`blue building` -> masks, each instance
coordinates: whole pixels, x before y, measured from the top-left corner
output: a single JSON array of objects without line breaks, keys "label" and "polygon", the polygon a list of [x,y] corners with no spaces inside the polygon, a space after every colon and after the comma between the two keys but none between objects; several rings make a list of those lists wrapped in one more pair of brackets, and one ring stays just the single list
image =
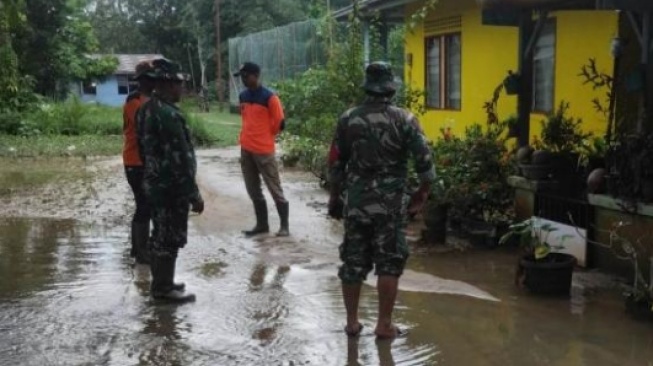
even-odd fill
[{"label": "blue building", "polygon": [[[79,97],[84,102],[94,102],[105,105],[112,106],[120,106],[124,104],[126,96],[132,91],[136,89],[137,85],[132,79],[136,65],[141,61],[150,60],[163,57],[162,55],[154,54],[120,54],[111,56],[118,58],[119,64],[115,72],[102,80],[87,80],[74,83],[71,87],[71,91]],[[99,55],[91,55],[91,57],[99,57]]]}]

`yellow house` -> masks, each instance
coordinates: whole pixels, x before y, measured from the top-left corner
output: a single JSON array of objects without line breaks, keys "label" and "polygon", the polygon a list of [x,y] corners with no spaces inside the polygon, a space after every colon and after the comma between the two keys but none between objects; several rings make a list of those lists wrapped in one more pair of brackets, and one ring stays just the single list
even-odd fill
[{"label": "yellow house", "polygon": [[[487,119],[482,105],[490,100],[496,87],[502,83],[510,71],[517,72],[519,35],[517,27],[483,25],[483,11],[475,0],[442,0],[421,24],[407,34],[406,43],[407,62],[405,79],[412,87],[426,90],[428,112],[422,118],[422,124],[429,137],[436,137],[442,127],[450,127],[454,133],[461,134],[470,123],[482,123]],[[596,98],[604,99],[605,90],[594,91],[592,87],[584,84],[579,75],[582,67],[593,57],[601,69],[612,72],[613,60],[610,51],[611,42],[618,34],[618,17],[614,11],[559,11],[549,15],[538,38],[533,45],[533,101],[531,111],[531,135],[538,135],[541,121],[563,101],[570,102],[570,115],[584,119],[586,130],[601,134],[605,132],[607,123],[603,115],[595,110],[592,100]],[[517,113],[517,97],[504,94],[499,101],[499,115],[505,118]],[[417,9],[421,4],[409,4],[409,13]]]},{"label": "yellow house", "polygon": [[569,103],[569,116],[582,119],[586,130],[600,136],[606,132],[608,122],[605,115],[597,111],[593,102],[596,98],[607,107],[606,94],[609,90],[595,89],[580,77],[582,67],[594,58],[599,72],[612,76],[615,68],[614,47],[626,18],[618,12],[619,6],[639,7],[643,0],[440,0],[424,19],[415,20],[414,15],[425,6],[426,0],[365,0],[360,3],[361,13],[380,15],[388,22],[401,17],[406,24],[415,23],[406,33],[406,47],[405,82],[416,89],[426,91],[427,113],[420,119],[429,138],[438,138],[441,128],[450,128],[454,134],[462,134],[467,126],[474,123],[484,123],[487,118],[483,105],[492,99],[493,91],[503,83],[510,72],[525,76],[519,79],[520,96],[503,94],[498,103],[499,116],[503,119],[519,115],[522,128],[521,144],[539,135],[542,121],[564,101]]}]

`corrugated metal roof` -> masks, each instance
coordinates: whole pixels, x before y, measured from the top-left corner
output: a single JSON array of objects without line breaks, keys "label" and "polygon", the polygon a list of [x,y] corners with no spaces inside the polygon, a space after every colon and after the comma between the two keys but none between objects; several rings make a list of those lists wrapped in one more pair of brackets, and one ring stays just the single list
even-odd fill
[{"label": "corrugated metal roof", "polygon": [[580,9],[584,9],[588,8],[593,9],[619,10],[642,11],[649,11],[653,10],[653,0],[476,0],[482,7],[501,6],[514,6],[527,8],[534,7],[563,7],[573,9],[575,5]]},{"label": "corrugated metal roof", "polygon": [[118,67],[114,73],[115,74],[128,75],[135,74],[135,68],[138,63],[143,61],[156,59],[158,58],[162,58],[165,56],[158,54],[122,54],[102,55],[88,55],[92,58],[97,58],[105,56],[112,56],[117,58],[119,62]]}]

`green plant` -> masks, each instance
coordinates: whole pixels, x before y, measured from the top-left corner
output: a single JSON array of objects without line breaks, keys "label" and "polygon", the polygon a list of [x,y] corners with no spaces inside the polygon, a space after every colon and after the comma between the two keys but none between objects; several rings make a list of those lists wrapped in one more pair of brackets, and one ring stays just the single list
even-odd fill
[{"label": "green plant", "polygon": [[283,139],[284,153],[282,159],[287,166],[293,166],[297,165],[302,168],[312,173],[325,184],[327,177],[327,158],[328,145],[310,138],[293,135],[286,135]]},{"label": "green plant", "polygon": [[584,141],[584,142],[581,148],[581,156],[583,165],[588,165],[591,161],[604,160],[608,152],[608,144],[604,138],[600,137],[595,137]]},{"label": "green plant", "polygon": [[[525,249],[528,255],[532,255],[537,262],[543,260],[555,249],[563,249],[564,245],[554,246],[550,245],[548,241],[550,234],[558,230],[550,224],[541,222],[541,219],[535,218],[531,218],[520,223],[511,225],[508,232],[500,240],[500,244],[505,244],[514,238],[517,238],[521,247]],[[565,236],[562,239],[563,241],[569,237]]]},{"label": "green plant", "polygon": [[542,121],[542,126],[541,141],[545,149],[554,152],[578,152],[582,147],[585,141],[591,137],[592,133],[586,133],[582,131],[582,120],[566,116],[569,109],[569,103],[562,101],[559,106],[556,112],[548,116],[546,120]]}]

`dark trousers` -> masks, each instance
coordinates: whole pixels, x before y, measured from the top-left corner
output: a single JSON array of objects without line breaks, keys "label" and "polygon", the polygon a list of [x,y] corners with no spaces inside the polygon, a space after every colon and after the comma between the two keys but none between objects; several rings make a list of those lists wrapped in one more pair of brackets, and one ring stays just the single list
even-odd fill
[{"label": "dark trousers", "polygon": [[144,171],[144,167],[140,166],[126,166],[125,169],[127,180],[132,190],[134,197],[136,208],[132,221],[134,223],[149,223],[151,217],[151,213],[143,187]]},{"label": "dark trousers", "polygon": [[241,167],[247,191],[249,196],[252,201],[265,201],[262,189],[261,177],[262,177],[276,204],[282,204],[287,202],[285,198],[279,174],[278,166],[276,160],[275,154],[262,155],[252,153],[243,149],[241,151]]}]

